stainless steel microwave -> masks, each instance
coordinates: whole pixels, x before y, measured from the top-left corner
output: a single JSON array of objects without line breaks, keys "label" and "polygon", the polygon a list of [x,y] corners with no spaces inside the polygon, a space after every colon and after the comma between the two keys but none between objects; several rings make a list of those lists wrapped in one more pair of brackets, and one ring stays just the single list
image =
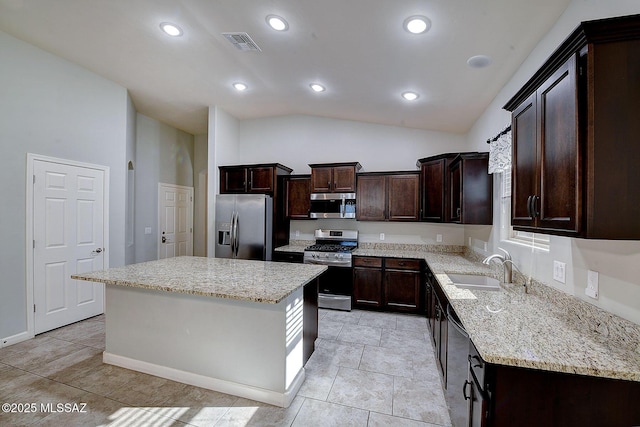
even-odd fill
[{"label": "stainless steel microwave", "polygon": [[356,193],[312,193],[310,199],[310,218],[355,218],[356,210]]}]

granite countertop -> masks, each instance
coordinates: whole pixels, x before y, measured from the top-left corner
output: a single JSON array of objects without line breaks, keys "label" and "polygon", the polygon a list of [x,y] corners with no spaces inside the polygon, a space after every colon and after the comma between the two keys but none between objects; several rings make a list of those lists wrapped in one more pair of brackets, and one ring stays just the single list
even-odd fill
[{"label": "granite countertop", "polygon": [[[640,381],[640,326],[603,310],[593,305],[534,280],[529,286],[529,293],[525,293],[523,284],[526,278],[514,272],[518,285],[502,284],[502,291],[482,291],[456,288],[451,282],[446,273],[487,275],[500,279],[502,269],[496,262],[490,267],[482,264],[478,255],[469,252],[465,253],[463,248],[440,245],[375,244],[361,244],[353,255],[366,256],[424,259],[443,289],[460,320],[483,359],[489,363],[567,373],[625,380]],[[292,245],[287,251],[304,251],[304,246]]]},{"label": "granite countertop", "polygon": [[[453,285],[446,273],[480,274],[496,277],[495,272],[490,274],[484,264],[453,254],[426,258],[429,265],[470,337],[483,359],[489,363],[624,380],[640,381],[640,326],[600,309],[577,298],[539,283],[529,284],[529,293],[525,293],[523,276],[516,279],[517,285],[501,284],[502,292],[461,289]],[[433,263],[429,258],[436,258]]]},{"label": "granite countertop", "polygon": [[328,267],[318,265],[269,262],[218,258],[192,257],[176,257],[88,273],[71,275],[73,279],[85,280],[113,285],[135,287],[163,291],[275,304],[283,300],[297,289],[320,275]]}]

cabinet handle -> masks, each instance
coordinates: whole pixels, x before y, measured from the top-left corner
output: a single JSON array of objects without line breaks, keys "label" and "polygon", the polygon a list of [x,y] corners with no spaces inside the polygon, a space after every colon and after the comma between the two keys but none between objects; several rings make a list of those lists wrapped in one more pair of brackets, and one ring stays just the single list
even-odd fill
[{"label": "cabinet handle", "polygon": [[465,382],[463,386],[463,395],[465,400],[470,400],[471,398],[471,394],[467,395],[467,386],[472,385],[472,382],[465,380]]},{"label": "cabinet handle", "polygon": [[531,203],[533,218],[535,218],[539,216],[539,212],[537,208],[537,203],[540,198],[539,197],[534,195],[533,197],[532,195],[532,201]]},{"label": "cabinet handle", "polygon": [[531,201],[533,196],[530,195],[527,200],[527,212],[529,217],[532,218],[533,218],[531,206]]},{"label": "cabinet handle", "polygon": [[457,217],[460,217],[461,215],[461,208],[457,208],[456,211]]}]

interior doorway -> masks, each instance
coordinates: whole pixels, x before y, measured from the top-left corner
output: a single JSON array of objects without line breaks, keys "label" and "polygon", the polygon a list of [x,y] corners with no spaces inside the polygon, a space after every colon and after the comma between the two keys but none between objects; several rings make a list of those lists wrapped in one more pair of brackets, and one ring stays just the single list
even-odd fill
[{"label": "interior doorway", "polygon": [[163,183],[160,183],[158,193],[158,210],[159,216],[158,225],[158,259],[168,258],[178,256],[193,256],[193,187],[189,187]]},{"label": "interior doorway", "polygon": [[27,203],[27,259],[30,264],[27,269],[27,311],[33,313],[33,319],[28,329],[37,334],[103,313],[104,309],[104,284],[73,280],[70,275],[108,268],[108,197],[109,167],[28,154],[27,178],[32,184],[28,186]]}]

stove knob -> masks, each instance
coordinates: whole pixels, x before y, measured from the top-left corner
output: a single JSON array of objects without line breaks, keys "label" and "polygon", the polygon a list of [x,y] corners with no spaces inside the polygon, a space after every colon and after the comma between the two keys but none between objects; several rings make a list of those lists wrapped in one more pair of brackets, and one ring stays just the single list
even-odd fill
[{"label": "stove knob", "polygon": [[327,254],[326,252],[324,255],[325,258],[328,258],[329,256],[328,252]]}]

